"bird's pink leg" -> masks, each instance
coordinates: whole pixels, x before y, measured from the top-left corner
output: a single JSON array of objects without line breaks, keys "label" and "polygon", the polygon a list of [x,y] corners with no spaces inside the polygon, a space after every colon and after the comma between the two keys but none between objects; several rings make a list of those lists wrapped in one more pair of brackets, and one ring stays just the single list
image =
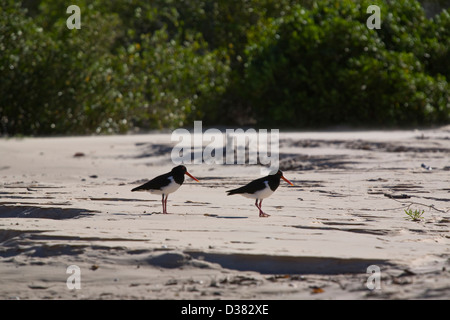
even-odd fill
[{"label": "bird's pink leg", "polygon": [[258,205],[258,199],[256,199],[255,204],[255,206],[259,209],[259,213],[261,214],[261,210],[259,206]]},{"label": "bird's pink leg", "polygon": [[269,217],[270,215],[263,212],[261,208],[262,203],[262,199],[261,199],[258,207],[258,200],[257,198],[255,204],[256,206],[259,210],[259,217]]},{"label": "bird's pink leg", "polygon": [[168,195],[166,195],[164,206],[165,206],[165,214],[168,214],[167,209],[167,203]]},{"label": "bird's pink leg", "polygon": [[165,209],[164,198],[164,194],[162,194],[162,206],[163,212],[162,213],[164,214],[166,210]]}]

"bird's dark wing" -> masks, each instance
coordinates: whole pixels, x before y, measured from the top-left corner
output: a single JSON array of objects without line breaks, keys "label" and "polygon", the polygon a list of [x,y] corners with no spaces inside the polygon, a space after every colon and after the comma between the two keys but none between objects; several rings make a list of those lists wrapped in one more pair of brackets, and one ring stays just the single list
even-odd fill
[{"label": "bird's dark wing", "polygon": [[229,195],[247,193],[253,193],[264,188],[265,187],[265,183],[268,179],[268,177],[264,177],[254,180],[247,184],[239,188],[231,190],[226,191]]},{"label": "bird's dark wing", "polygon": [[161,188],[167,186],[172,181],[168,178],[171,174],[172,173],[168,173],[158,176],[142,185],[135,188],[130,191],[140,191],[157,190],[161,190]]}]

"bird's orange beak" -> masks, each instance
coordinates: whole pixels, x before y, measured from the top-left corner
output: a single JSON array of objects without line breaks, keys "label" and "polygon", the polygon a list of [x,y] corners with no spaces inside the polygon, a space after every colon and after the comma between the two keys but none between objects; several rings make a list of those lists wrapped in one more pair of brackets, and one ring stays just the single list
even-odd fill
[{"label": "bird's orange beak", "polygon": [[286,181],[286,182],[292,186],[294,185],[287,179],[283,176],[281,176],[282,179]]},{"label": "bird's orange beak", "polygon": [[184,173],[194,180],[198,182],[200,181],[194,177],[189,173],[187,171]]}]

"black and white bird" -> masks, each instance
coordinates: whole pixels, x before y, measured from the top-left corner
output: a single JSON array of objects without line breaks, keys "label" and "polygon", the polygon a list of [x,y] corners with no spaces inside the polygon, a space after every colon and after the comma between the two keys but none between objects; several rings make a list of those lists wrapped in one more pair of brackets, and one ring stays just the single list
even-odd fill
[{"label": "black and white bird", "polygon": [[132,192],[137,191],[149,192],[153,194],[157,194],[162,195],[162,201],[163,213],[167,215],[167,199],[169,194],[175,192],[183,183],[185,174],[194,180],[200,182],[188,172],[185,166],[181,165],[175,167],[168,173],[158,176],[142,185],[135,188],[131,190]]},{"label": "black and white bird", "polygon": [[[255,205],[259,210],[259,217],[266,217],[270,216],[262,211],[261,207],[262,203],[262,200],[270,196],[278,187],[280,183],[280,179],[285,180],[288,184],[293,185],[289,180],[284,177],[282,172],[279,170],[275,174],[260,178],[252,181],[246,185],[236,189],[225,191],[230,195],[239,194],[247,198],[256,199]],[[257,204],[259,199],[259,205]]]}]

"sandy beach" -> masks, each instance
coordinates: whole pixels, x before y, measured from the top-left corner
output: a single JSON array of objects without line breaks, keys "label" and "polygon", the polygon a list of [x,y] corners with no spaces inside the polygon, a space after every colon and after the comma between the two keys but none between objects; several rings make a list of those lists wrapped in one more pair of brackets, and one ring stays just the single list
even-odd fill
[{"label": "sandy beach", "polygon": [[[294,186],[282,181],[277,191],[263,202],[263,209],[272,216],[260,219],[253,200],[238,196],[227,196],[225,192],[260,177],[260,165],[191,164],[186,167],[201,183],[187,178],[181,188],[168,197],[168,214],[162,214],[160,196],[146,193],[131,193],[131,189],[158,175],[169,171],[173,166],[170,153],[174,145],[170,133],[77,137],[0,139],[0,299],[450,299],[450,127],[422,130],[295,132],[280,132],[280,168]],[[80,289],[69,289],[67,268],[74,265],[80,269]],[[370,266],[378,268],[377,288],[369,290]],[[404,209],[424,211],[420,222],[408,219]]]}]

